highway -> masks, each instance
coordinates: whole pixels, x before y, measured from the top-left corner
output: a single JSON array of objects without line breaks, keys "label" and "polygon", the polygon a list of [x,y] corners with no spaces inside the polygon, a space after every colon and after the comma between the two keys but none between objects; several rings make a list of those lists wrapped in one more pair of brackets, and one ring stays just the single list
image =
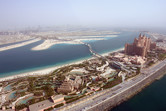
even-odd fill
[{"label": "highway", "polygon": [[64,107],[58,110],[59,111],[83,111],[90,110],[94,107],[100,104],[101,104],[109,99],[113,98],[114,97],[131,88],[135,86],[146,79],[152,75],[160,69],[166,65],[166,60],[163,61],[157,64],[149,69],[146,69],[148,70],[144,71],[144,73],[139,75],[134,78],[124,82],[112,88],[105,90],[94,93],[96,94],[92,94],[92,95],[87,97],[80,101],[78,100],[80,102],[74,102],[74,104],[66,105],[66,107]]}]

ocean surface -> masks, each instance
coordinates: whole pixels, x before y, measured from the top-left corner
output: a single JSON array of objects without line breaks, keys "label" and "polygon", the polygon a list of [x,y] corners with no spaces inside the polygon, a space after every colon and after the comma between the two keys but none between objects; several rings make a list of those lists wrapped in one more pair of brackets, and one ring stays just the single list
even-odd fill
[{"label": "ocean surface", "polygon": [[[31,48],[43,42],[44,41],[40,41],[35,43],[34,43],[21,47],[1,52],[0,53],[0,77],[4,77],[17,74],[31,71],[61,65],[84,59],[87,59],[91,57],[91,54],[86,46],[82,45],[62,44],[55,45],[52,47],[46,50],[40,51],[32,51]],[[165,76],[159,80],[154,82],[149,86],[147,87],[142,91],[127,101],[123,103],[111,110],[112,111],[166,111],[166,95],[165,97],[166,91],[166,76]],[[83,42],[88,42],[96,52],[100,53],[100,54],[112,51],[124,47],[125,42],[131,43],[135,37],[138,37],[139,33],[137,32],[122,32],[118,35],[119,36],[114,38],[110,38],[106,40],[94,41],[85,41]]]},{"label": "ocean surface", "polygon": [[147,87],[139,93],[127,101],[114,108],[111,110],[109,111],[166,111],[166,95],[165,97],[166,91],[166,76],[165,76],[159,80],[154,82],[149,86]]},{"label": "ocean surface", "polygon": [[[92,56],[88,49],[89,48],[84,45],[80,44],[57,44],[46,50],[37,51],[33,51],[30,49],[38,45],[43,42],[42,40],[28,45],[17,48],[0,52],[0,77],[4,77],[18,74],[32,71],[51,67],[56,66],[65,65],[63,64],[71,63],[75,61],[77,61],[90,58]],[[106,39],[108,40],[92,41],[84,41],[89,43],[95,51],[101,54],[104,53],[116,50],[117,49],[122,48],[126,42],[132,42],[134,38],[138,36],[140,32],[122,32],[118,35],[118,37],[111,38],[111,37]]]}]

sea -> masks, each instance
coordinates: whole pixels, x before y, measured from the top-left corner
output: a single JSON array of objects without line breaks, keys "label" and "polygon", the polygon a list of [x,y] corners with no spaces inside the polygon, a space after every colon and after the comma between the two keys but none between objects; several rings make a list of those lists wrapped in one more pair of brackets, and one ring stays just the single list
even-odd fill
[{"label": "sea", "polygon": [[[87,46],[86,46],[82,44],[57,44],[48,49],[44,50],[36,51],[30,50],[34,47],[42,43],[44,41],[42,40],[37,42],[24,46],[0,52],[0,78],[19,74],[47,68],[64,65],[70,63],[91,58],[92,56]],[[139,35],[139,32],[135,32],[123,31],[121,33],[117,35],[117,37],[108,37],[104,40],[100,40],[98,41],[94,40],[90,41],[83,41],[89,43],[95,51],[101,54],[113,51],[124,47],[125,43],[129,42],[130,44],[133,40],[133,39]]]},{"label": "sea", "polygon": [[[33,51],[30,49],[42,43],[43,42],[42,40],[37,42],[24,46],[0,52],[0,78],[23,73],[52,67],[57,66],[66,65],[64,64],[72,63],[77,61],[91,58],[92,56],[88,48],[84,45],[78,44],[57,44],[46,50],[37,51]],[[159,80],[154,82],[139,93],[130,99],[116,107],[110,110],[111,111],[166,111],[166,95],[165,97],[166,91],[166,76],[165,76]],[[135,37],[138,37],[139,33],[140,32],[130,31],[123,31],[116,37],[112,37],[105,40],[95,41],[83,41],[89,43],[95,51],[101,54],[117,50],[117,49],[122,48],[124,47],[125,43],[132,43]]]},{"label": "sea", "polygon": [[158,80],[154,82],[150,85],[144,89],[139,93],[127,101],[114,108],[111,110],[109,111],[166,111],[166,95],[165,97],[166,91],[166,76],[164,76],[164,77],[159,80]]}]

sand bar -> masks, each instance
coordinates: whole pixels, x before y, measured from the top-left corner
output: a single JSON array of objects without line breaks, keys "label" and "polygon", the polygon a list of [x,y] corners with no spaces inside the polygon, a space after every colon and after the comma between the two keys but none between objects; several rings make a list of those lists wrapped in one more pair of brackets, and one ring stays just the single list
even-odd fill
[{"label": "sand bar", "polygon": [[[82,44],[82,41],[85,40],[91,41],[96,40],[107,40],[105,39],[110,38],[110,35],[109,37],[104,37],[106,36],[102,37],[104,36],[101,37],[103,38],[99,37],[94,36],[93,38],[89,38],[87,37],[83,38],[79,37],[80,39],[72,37],[67,39],[71,39],[69,40],[64,41],[66,40],[62,41],[64,40],[59,40],[49,39],[44,41],[44,42],[37,46],[32,48],[31,50],[37,51],[40,50],[45,50],[56,44],[64,44],[62,43],[67,44]],[[117,35],[112,35],[111,37],[117,37]]]},{"label": "sand bar", "polygon": [[37,46],[32,48],[31,50],[37,51],[38,50],[45,50],[56,44],[64,44],[62,43],[67,44],[80,44],[80,42],[76,41],[71,41],[73,40],[69,41],[62,41],[54,40],[48,39],[50,40],[45,40],[44,42]]},{"label": "sand bar", "polygon": [[7,46],[3,47],[0,48],[0,51],[3,51],[11,49],[21,47],[32,43],[42,40],[37,38],[29,41],[28,41],[20,43]]}]

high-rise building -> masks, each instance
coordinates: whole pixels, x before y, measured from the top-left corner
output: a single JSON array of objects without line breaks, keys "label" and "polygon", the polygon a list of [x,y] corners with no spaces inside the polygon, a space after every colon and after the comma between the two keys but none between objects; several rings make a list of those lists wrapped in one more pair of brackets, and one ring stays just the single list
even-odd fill
[{"label": "high-rise building", "polygon": [[156,48],[156,44],[151,42],[151,39],[147,37],[144,35],[142,36],[140,33],[139,38],[135,38],[134,41],[134,43],[130,44],[125,44],[125,53],[128,55],[136,55],[144,57],[148,54],[146,53],[152,49]]}]

